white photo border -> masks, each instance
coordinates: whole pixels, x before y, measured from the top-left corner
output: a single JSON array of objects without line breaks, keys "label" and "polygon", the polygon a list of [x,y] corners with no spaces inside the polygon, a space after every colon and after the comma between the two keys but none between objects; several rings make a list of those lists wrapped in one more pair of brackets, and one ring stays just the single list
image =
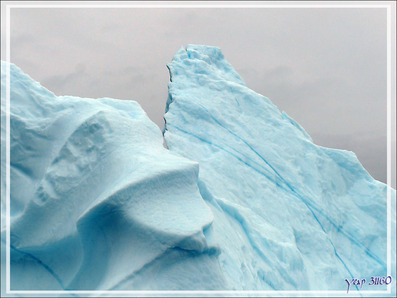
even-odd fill
[{"label": "white photo border", "polygon": [[[124,2],[110,1],[17,1],[4,1],[1,8],[6,10],[5,14],[6,70],[6,155],[6,249],[6,295],[28,295],[40,297],[54,295],[60,296],[91,295],[106,295],[130,297],[142,296],[165,297],[225,296],[259,296],[270,295],[285,296],[294,295],[316,296],[346,296],[346,291],[224,291],[96,291],[55,291],[51,290],[43,291],[11,290],[10,285],[10,157],[10,63],[11,57],[10,36],[11,30],[10,25],[11,9],[16,8],[127,8],[143,9],[148,8],[266,8],[385,8],[387,15],[387,183],[388,187],[387,192],[387,275],[391,275],[391,244],[391,217],[392,207],[391,203],[392,159],[392,91],[395,99],[395,85],[392,90],[392,74],[395,79],[395,72],[392,68],[392,1],[379,2],[353,1],[320,1],[316,2],[306,1],[285,1],[260,2],[254,1],[153,1],[128,1]],[[350,296],[391,294],[391,284],[389,284],[386,291],[360,291],[348,293]]]}]

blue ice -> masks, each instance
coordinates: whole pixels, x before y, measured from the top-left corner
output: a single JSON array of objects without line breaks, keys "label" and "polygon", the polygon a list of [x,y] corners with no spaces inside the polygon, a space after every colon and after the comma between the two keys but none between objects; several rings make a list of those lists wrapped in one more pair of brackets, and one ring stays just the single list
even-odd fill
[{"label": "blue ice", "polygon": [[[394,285],[391,294],[395,293],[395,247],[395,191],[370,176],[352,152],[326,148],[316,145],[302,127],[265,97],[248,88],[217,47],[190,45],[179,50],[169,65],[170,79],[163,134],[136,102],[106,98],[94,99],[55,95],[10,63],[10,243],[6,244],[6,129],[6,63],[2,62],[2,154],[1,158],[2,252],[10,244],[11,290],[184,290],[347,291],[347,280],[367,278],[368,282],[362,289],[352,284],[350,291],[385,290],[386,286],[368,286],[371,277],[392,275]],[[387,195],[389,191],[392,205],[391,220],[391,261],[387,257]]]}]

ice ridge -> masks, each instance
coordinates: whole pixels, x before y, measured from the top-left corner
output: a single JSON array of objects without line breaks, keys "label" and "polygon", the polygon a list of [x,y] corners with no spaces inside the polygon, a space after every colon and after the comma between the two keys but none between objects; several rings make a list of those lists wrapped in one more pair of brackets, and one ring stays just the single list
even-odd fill
[{"label": "ice ridge", "polygon": [[[346,288],[345,278],[350,279],[360,276],[387,275],[386,249],[387,237],[386,208],[387,186],[373,179],[363,167],[352,152],[325,148],[315,145],[310,137],[302,127],[285,113],[281,113],[269,99],[249,89],[242,81],[236,81],[236,72],[219,53],[220,48],[196,45],[188,45],[185,50],[181,49],[168,66],[170,72],[169,95],[165,118],[164,136],[169,150],[200,163],[199,187],[206,186],[202,193],[210,193],[212,199],[207,201],[214,214],[214,234],[220,240],[220,259],[223,272],[234,289],[245,290],[255,288],[260,289],[341,290]],[[212,74],[208,77],[197,71],[197,64]],[[395,190],[391,189],[391,196],[395,199]]]}]

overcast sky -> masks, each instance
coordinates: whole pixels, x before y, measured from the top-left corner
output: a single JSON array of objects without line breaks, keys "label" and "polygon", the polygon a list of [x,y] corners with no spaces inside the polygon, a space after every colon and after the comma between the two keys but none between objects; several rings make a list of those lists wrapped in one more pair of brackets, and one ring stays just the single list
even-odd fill
[{"label": "overcast sky", "polygon": [[[387,59],[387,21],[386,8],[84,8],[11,8],[11,61],[32,77],[57,95],[73,95],[83,97],[108,97],[138,101],[154,122],[162,129],[169,76],[166,66],[180,47],[189,44],[202,44],[220,47],[224,55],[246,82],[247,86],[271,99],[273,103],[302,125],[312,137],[315,143],[323,146],[354,151],[364,166],[374,178],[386,182],[386,165]],[[392,143],[395,149],[395,127]]]}]

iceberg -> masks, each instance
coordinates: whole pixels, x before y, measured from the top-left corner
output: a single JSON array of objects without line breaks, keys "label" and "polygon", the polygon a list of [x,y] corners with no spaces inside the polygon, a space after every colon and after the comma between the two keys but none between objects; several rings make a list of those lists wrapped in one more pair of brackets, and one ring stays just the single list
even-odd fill
[{"label": "iceberg", "polygon": [[[275,106],[269,99],[249,89],[217,47],[190,45],[179,50],[169,65],[170,79],[163,134],[135,101],[104,98],[94,99],[55,95],[12,64],[2,63],[1,204],[2,256],[10,250],[10,289],[17,291],[62,291],[75,295],[80,291],[182,291],[322,291],[386,291],[387,283],[392,285],[391,296],[395,291],[395,191],[370,176],[352,152],[317,146],[299,124]],[[6,200],[6,131],[7,117],[9,117],[10,175],[10,206]],[[387,192],[392,197],[391,228],[391,260],[388,260],[387,235]],[[10,67],[10,111],[6,112],[6,67]],[[371,277],[384,278],[382,284],[370,285]],[[7,211],[11,218],[9,231],[6,223]],[[366,285],[357,284],[356,280],[366,279]],[[6,266],[2,257],[2,274]],[[11,242],[6,241],[8,231]]]}]

